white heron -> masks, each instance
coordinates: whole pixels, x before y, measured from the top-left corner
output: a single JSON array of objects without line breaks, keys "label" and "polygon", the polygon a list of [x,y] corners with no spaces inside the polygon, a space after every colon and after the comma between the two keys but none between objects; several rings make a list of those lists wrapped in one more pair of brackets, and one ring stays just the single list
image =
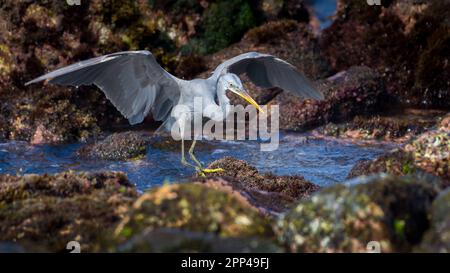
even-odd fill
[{"label": "white heron", "polygon": [[[39,77],[26,83],[27,85],[45,80],[53,84],[77,86],[94,84],[103,91],[106,96],[120,112],[132,125],[141,123],[150,112],[155,120],[163,122],[163,127],[167,129],[171,128],[171,123],[175,122],[184,123],[183,119],[188,118],[192,113],[194,98],[202,98],[204,110],[208,107],[203,116],[210,119],[219,120],[227,117],[230,100],[226,94],[227,89],[242,98],[261,111],[260,107],[247,92],[238,76],[244,74],[256,85],[263,88],[278,87],[304,98],[323,99],[322,93],[315,89],[308,79],[304,76],[292,65],[285,61],[270,55],[253,52],[245,53],[225,61],[216,68],[208,79],[182,80],[165,71],[157,62],[151,52],[143,50],[113,53],[79,62],[59,69]],[[181,132],[181,163],[186,166],[191,166],[201,173],[221,171],[221,169],[205,169],[192,153],[196,142],[194,138],[189,151],[190,157],[196,165],[190,163],[186,160],[184,148],[184,133]],[[188,111],[182,115],[173,113],[176,105],[183,105]]]}]

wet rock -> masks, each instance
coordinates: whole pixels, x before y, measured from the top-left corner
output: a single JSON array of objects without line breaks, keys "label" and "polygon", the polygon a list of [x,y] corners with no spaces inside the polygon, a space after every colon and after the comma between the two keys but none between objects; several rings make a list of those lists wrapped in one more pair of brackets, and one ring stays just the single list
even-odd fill
[{"label": "wet rock", "polygon": [[356,164],[349,173],[349,178],[353,177],[381,172],[389,173],[397,175],[401,175],[410,174],[418,172],[425,172],[441,178],[443,183],[443,188],[450,185],[449,153],[450,149],[450,136],[448,132],[436,131],[431,131],[423,134],[410,143],[403,147],[385,154],[374,160],[368,161],[363,161]]},{"label": "wet rock", "polygon": [[356,116],[351,121],[337,124],[329,123],[314,132],[318,135],[329,136],[343,138],[362,140],[377,140],[401,142],[405,142],[422,133],[430,129],[436,125],[436,121],[443,112],[436,111],[413,109],[406,109],[398,113],[383,113],[383,115],[363,116]]},{"label": "wet rock", "polygon": [[117,227],[115,231],[118,241],[125,241],[149,228],[177,228],[181,230],[196,232],[210,233],[226,237],[245,237],[252,236],[269,237],[273,234],[268,219],[259,214],[257,210],[228,194],[197,184],[175,184],[173,185],[167,185],[153,189],[143,194],[133,203],[124,219]]},{"label": "wet rock", "polygon": [[121,160],[134,159],[145,156],[147,151],[147,147],[149,142],[148,138],[142,134],[137,132],[125,132],[123,133],[115,133],[107,137],[103,140],[93,144],[88,144],[77,151],[77,155],[84,158],[108,160]]},{"label": "wet rock", "polygon": [[295,20],[301,22],[308,23],[310,20],[310,16],[306,1],[302,0],[262,0],[261,3],[261,8],[264,12],[264,16],[269,20],[274,20],[282,18]]},{"label": "wet rock", "polygon": [[[175,140],[171,137],[170,136],[166,136],[162,137],[158,136],[150,139],[150,146],[156,149],[159,149],[164,151],[177,152],[181,153],[181,140]],[[214,141],[197,141],[196,143],[195,150],[198,151],[211,151],[215,149]],[[192,141],[186,139],[184,143],[186,151],[188,150],[192,143]]]},{"label": "wet rock", "polygon": [[400,149],[396,149],[380,156],[374,160],[363,160],[356,163],[350,171],[347,177],[349,179],[364,175],[369,175],[382,172],[400,176],[407,174],[411,174],[417,170],[413,166],[413,157],[410,153],[406,153]]},{"label": "wet rock", "polygon": [[339,0],[338,5],[338,12],[332,25],[324,31],[321,37],[321,48],[328,58],[333,67],[337,70],[344,70],[356,65],[365,65],[375,69],[382,75],[387,84],[387,90],[400,103],[414,106],[446,108],[450,106],[448,98],[450,89],[448,62],[448,53],[450,30],[448,23],[448,12],[450,5],[450,1],[440,1],[436,0],[426,1],[402,0],[386,1],[380,6],[367,5],[364,1],[352,0]]},{"label": "wet rock", "polygon": [[421,244],[414,250],[417,252],[421,252],[440,253],[444,252],[446,253],[450,252],[450,218],[449,214],[450,208],[450,190],[447,190],[439,195],[433,203],[431,210],[431,223],[430,228],[425,234]]},{"label": "wet rock", "polygon": [[382,100],[386,94],[383,80],[377,72],[367,67],[352,67],[347,71],[343,71],[321,82],[318,86],[325,96],[325,100],[321,101],[309,100],[304,100],[288,93],[284,93],[276,98],[275,103],[280,104],[280,129],[301,131],[313,128],[324,124],[328,122],[340,122],[348,120],[352,118],[356,115],[371,114],[379,111]]},{"label": "wet rock", "polygon": [[72,240],[80,242],[82,251],[99,251],[103,236],[121,220],[124,212],[136,197],[137,193],[124,174],[111,172],[94,174],[88,173],[74,173],[68,172],[55,175],[36,175],[14,176],[4,175],[0,176],[0,241],[8,241],[20,243],[28,251],[46,251],[57,252],[64,251],[67,243]]},{"label": "wet rock", "polygon": [[220,190],[238,195],[252,205],[264,212],[280,212],[284,211],[293,205],[296,201],[306,198],[319,189],[319,187],[300,176],[277,176],[271,173],[261,174],[252,166],[248,165],[245,161],[236,159],[231,157],[225,157],[211,163],[208,167],[212,169],[219,168],[225,169],[224,171],[207,175],[206,179],[201,179],[197,182]]},{"label": "wet rock", "polygon": [[450,130],[450,114],[448,114],[441,118],[441,119],[438,125],[438,130],[442,131],[446,131],[449,132]]},{"label": "wet rock", "polygon": [[365,180],[363,184],[351,186],[338,185],[319,191],[309,200],[302,201],[278,221],[277,230],[279,240],[293,251],[304,252],[367,252],[366,247],[369,242],[376,241],[380,243],[382,252],[404,252],[410,251],[411,247],[419,243],[423,234],[428,227],[427,212],[436,193],[435,189],[426,182],[413,177],[375,176]]},{"label": "wet rock", "polygon": [[441,177],[446,184],[450,186],[450,132],[442,132],[439,131],[435,132],[428,132],[420,136],[410,144],[405,147],[405,151],[413,154],[414,158],[414,164],[419,168],[429,173],[435,174],[437,176]]},{"label": "wet rock", "polygon": [[192,252],[199,253],[272,253],[281,252],[281,248],[270,241],[259,238],[250,238],[222,237],[215,234],[186,231],[178,229],[168,229],[160,228],[158,229],[149,229],[145,230],[140,234],[135,236],[117,248],[119,252],[133,253],[140,252],[146,253],[150,252],[169,253],[167,252],[184,253]]}]

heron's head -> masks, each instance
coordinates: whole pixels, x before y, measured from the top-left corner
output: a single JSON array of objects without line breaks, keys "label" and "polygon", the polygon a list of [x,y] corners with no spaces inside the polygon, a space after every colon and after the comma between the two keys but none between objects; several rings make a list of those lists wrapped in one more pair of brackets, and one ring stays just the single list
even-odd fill
[{"label": "heron's head", "polygon": [[237,75],[231,73],[227,73],[220,77],[219,82],[218,82],[220,86],[224,91],[228,90],[235,94],[239,96],[252,105],[261,112],[264,112],[261,108],[245,89],[240,79]]}]

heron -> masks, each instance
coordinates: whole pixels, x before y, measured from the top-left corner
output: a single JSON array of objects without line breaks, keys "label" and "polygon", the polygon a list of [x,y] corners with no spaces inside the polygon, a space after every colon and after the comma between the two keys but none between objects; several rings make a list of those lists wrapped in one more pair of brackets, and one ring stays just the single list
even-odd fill
[{"label": "heron", "polygon": [[[259,87],[264,88],[270,88],[277,87],[303,98],[320,100],[324,98],[322,93],[315,88],[310,81],[291,64],[286,61],[271,55],[255,52],[244,53],[227,60],[217,66],[208,78],[188,80],[181,79],[169,73],[159,65],[152,53],[146,50],[119,52],[101,56],[79,62],[53,71],[27,82],[25,86],[43,81],[53,84],[68,86],[94,85],[101,89],[107,98],[128,121],[132,125],[141,123],[150,112],[154,120],[163,122],[160,128],[167,131],[175,121],[182,125],[193,115],[194,98],[201,98],[203,102],[203,108],[209,110],[202,113],[204,117],[220,121],[229,115],[230,100],[227,95],[227,91],[231,91],[255,107],[259,111],[263,111],[260,107],[245,89],[239,76],[246,74],[249,80]],[[191,162],[187,161],[185,154],[184,132],[181,133],[181,163],[185,166],[193,167],[201,174],[224,171],[220,168],[216,169],[204,168],[202,163],[195,157],[194,150],[196,139],[192,141],[189,151]],[[173,113],[176,106],[181,106],[188,110],[182,113]],[[184,126],[179,127],[183,131]]]}]

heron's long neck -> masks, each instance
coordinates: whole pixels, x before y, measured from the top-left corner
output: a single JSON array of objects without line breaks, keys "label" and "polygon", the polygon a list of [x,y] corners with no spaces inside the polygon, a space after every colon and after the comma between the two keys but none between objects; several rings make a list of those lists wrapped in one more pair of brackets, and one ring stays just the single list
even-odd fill
[{"label": "heron's long neck", "polygon": [[219,83],[217,87],[217,94],[218,102],[223,114],[223,116],[225,119],[228,115],[230,110],[228,106],[230,105],[230,101],[226,95],[226,90],[224,86],[225,85],[220,84],[220,80]]}]

